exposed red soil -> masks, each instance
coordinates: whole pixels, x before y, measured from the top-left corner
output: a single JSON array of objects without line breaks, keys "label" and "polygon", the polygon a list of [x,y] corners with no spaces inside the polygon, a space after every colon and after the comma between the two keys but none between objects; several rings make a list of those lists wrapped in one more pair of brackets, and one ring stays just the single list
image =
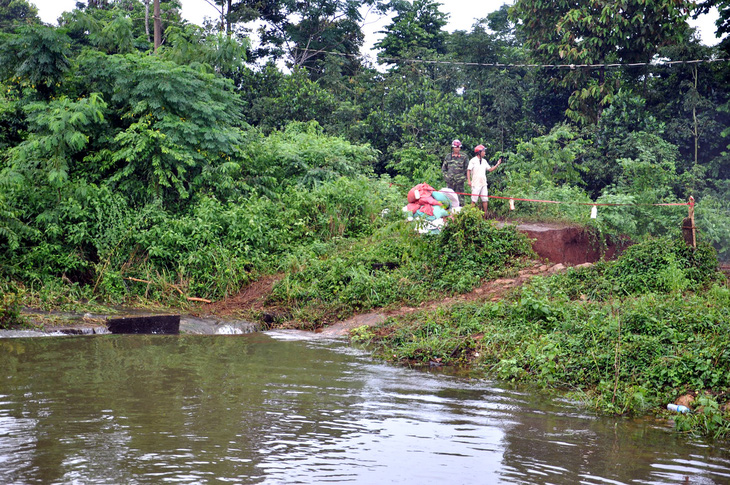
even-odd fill
[{"label": "exposed red soil", "polygon": [[266,306],[265,301],[276,283],[283,278],[283,274],[269,275],[253,282],[245,287],[236,295],[227,299],[215,302],[204,307],[206,312],[221,316],[226,316],[245,311],[264,311]]},{"label": "exposed red soil", "polygon": [[561,264],[551,265],[544,264],[540,262],[534,262],[533,265],[520,271],[516,277],[512,278],[501,278],[485,282],[480,286],[468,293],[434,301],[425,303],[418,307],[403,307],[398,309],[385,312],[386,316],[397,316],[407,314],[415,311],[430,310],[455,303],[477,301],[499,301],[511,290],[522,285],[528,280],[533,277],[540,274],[551,273],[564,270],[565,266]]},{"label": "exposed red soil", "polygon": [[617,243],[607,239],[601,240],[584,227],[569,224],[555,223],[517,223],[517,229],[533,241],[532,246],[534,251],[541,257],[551,262],[575,265],[587,262],[595,262],[601,259],[614,259],[631,243],[627,239]]},{"label": "exposed red soil", "polygon": [[[502,278],[485,282],[469,293],[423,303],[415,308],[406,306],[392,309],[381,309],[353,316],[345,320],[336,322],[331,325],[318,329],[316,333],[324,337],[346,335],[351,329],[365,325],[376,325],[384,321],[389,317],[396,317],[419,311],[426,311],[458,303],[472,301],[499,301],[511,290],[522,285],[526,281],[536,275],[547,274],[564,270],[565,266],[561,264],[545,264],[536,261],[529,267],[522,270],[514,278]],[[246,314],[259,313],[266,323],[272,323],[266,319],[286,314],[286,309],[266,305],[266,299],[276,282],[281,279],[283,275],[271,275],[252,283],[244,288],[239,294],[227,299],[207,305],[203,307],[205,313],[221,316],[228,316],[236,314]]]}]

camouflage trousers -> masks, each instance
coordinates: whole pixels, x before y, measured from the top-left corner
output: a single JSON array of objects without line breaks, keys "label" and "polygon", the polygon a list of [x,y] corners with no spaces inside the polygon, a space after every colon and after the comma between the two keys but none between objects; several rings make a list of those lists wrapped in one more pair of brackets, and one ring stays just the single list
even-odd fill
[{"label": "camouflage trousers", "polygon": [[[446,178],[446,182],[448,187],[452,189],[456,192],[464,193],[465,192],[470,192],[465,187],[467,180],[465,176],[463,177],[450,177]],[[458,194],[459,203],[463,207],[466,199],[464,195]]]}]

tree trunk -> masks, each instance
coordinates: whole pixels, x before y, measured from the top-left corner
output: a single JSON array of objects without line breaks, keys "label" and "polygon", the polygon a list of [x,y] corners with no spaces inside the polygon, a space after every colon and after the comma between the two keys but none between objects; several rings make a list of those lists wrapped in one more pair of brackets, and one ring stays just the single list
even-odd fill
[{"label": "tree trunk", "polygon": [[229,37],[231,36],[231,23],[230,16],[232,0],[227,0],[226,16],[226,32]]},{"label": "tree trunk", "polygon": [[148,42],[151,42],[149,24],[149,14],[150,0],[144,0],[145,8],[145,29],[146,37]]},{"label": "tree trunk", "polygon": [[226,11],[225,6],[222,2],[220,12],[221,15],[220,20],[219,30],[221,33],[225,32],[226,24]]},{"label": "tree trunk", "polygon": [[599,86],[600,86],[598,102],[596,108],[596,116],[595,120],[596,126],[600,121],[603,109],[602,104],[603,97],[605,90],[606,74],[605,67],[601,67],[599,70]]},{"label": "tree trunk", "polygon": [[[699,133],[697,115],[697,104],[696,101],[693,105],[693,126],[694,148],[694,164],[697,165],[698,161],[698,155]],[[697,93],[698,76],[697,67],[695,64],[693,73],[694,81],[694,85],[695,93]]]},{"label": "tree trunk", "polygon": [[153,0],[153,10],[154,32],[154,51],[156,52],[161,44],[161,29],[160,0]]}]

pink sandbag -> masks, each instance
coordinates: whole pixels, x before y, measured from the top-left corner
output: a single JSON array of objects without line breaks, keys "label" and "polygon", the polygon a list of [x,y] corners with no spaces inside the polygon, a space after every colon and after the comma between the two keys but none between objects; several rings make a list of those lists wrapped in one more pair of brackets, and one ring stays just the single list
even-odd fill
[{"label": "pink sandbag", "polygon": [[422,204],[427,204],[433,206],[442,206],[443,204],[439,201],[434,198],[430,195],[428,196],[421,196],[421,197],[418,202]]},{"label": "pink sandbag", "polygon": [[418,201],[424,197],[430,197],[432,192],[436,190],[428,184],[423,183],[415,186],[408,192],[407,199],[409,203],[414,203]]},{"label": "pink sandbag", "polygon": [[428,204],[425,204],[421,206],[419,210],[423,213],[429,216],[433,216],[434,214],[434,210],[433,206]]},{"label": "pink sandbag", "polygon": [[420,209],[421,205],[422,204],[416,203],[409,203],[406,207],[406,208],[409,212],[414,213]]},{"label": "pink sandbag", "polygon": [[414,188],[413,188],[409,191],[407,196],[407,200],[409,204],[416,203],[416,202],[420,197],[420,192],[416,190],[415,186]]}]

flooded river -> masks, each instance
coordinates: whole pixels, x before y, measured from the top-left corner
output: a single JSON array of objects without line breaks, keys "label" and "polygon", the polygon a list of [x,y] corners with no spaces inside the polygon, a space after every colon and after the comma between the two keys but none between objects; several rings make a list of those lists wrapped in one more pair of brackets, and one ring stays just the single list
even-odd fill
[{"label": "flooded river", "polygon": [[270,484],[355,483],[461,484],[488,483],[543,484],[730,484],[730,452],[718,444],[676,435],[669,420],[597,418],[566,401],[541,397],[538,393],[508,388],[488,381],[479,381],[385,365],[340,341],[302,338],[292,333],[256,333],[241,335],[107,335],[0,339],[0,482],[11,484],[123,484],[202,483]]}]

